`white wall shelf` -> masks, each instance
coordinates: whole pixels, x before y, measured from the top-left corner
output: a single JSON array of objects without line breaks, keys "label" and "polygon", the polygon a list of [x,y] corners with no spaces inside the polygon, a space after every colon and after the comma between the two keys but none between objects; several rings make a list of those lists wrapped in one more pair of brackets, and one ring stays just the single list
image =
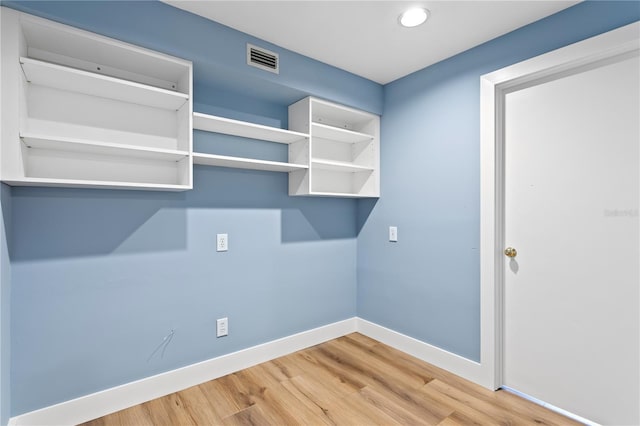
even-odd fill
[{"label": "white wall shelf", "polygon": [[[367,198],[362,196],[361,197],[355,196],[354,195],[354,194],[350,192],[326,192],[316,191],[312,191],[308,193],[310,194],[303,194],[305,195],[317,197],[321,197],[342,198]],[[376,198],[374,197],[368,197],[371,198]]]},{"label": "white wall shelf", "polygon": [[327,196],[332,197],[379,197],[379,116],[322,100],[309,97],[289,106],[289,126],[295,131],[303,133],[310,132],[310,140],[305,144],[298,144],[290,150],[290,160],[310,165],[310,169],[291,172],[289,179],[289,195]]},{"label": "white wall shelf", "polygon": [[121,182],[116,181],[92,180],[57,179],[41,178],[33,178],[29,177],[20,179],[2,181],[11,186],[34,186],[47,187],[70,188],[87,187],[105,189],[149,190],[154,191],[172,191],[177,192],[186,190],[182,185],[159,184],[147,183],[143,186],[137,183]]},{"label": "white wall shelf", "polygon": [[3,7],[1,18],[2,80],[0,142],[1,180],[11,185],[20,185],[165,190],[186,190],[192,188],[192,66],[190,62],[148,50]]},{"label": "white wall shelf", "polygon": [[308,169],[308,166],[296,164],[263,160],[252,159],[201,153],[193,153],[193,160],[194,164],[212,166],[236,168],[258,170],[280,172],[289,172],[304,169]]},{"label": "white wall shelf", "polygon": [[[309,134],[302,133],[246,122],[195,112],[193,116],[193,130],[201,130],[263,141],[280,143],[289,145],[303,142],[309,139]],[[213,166],[281,172],[289,172],[308,169],[310,165],[291,162],[279,162],[221,155],[200,153],[193,153],[194,164]]]},{"label": "white wall shelf", "polygon": [[221,117],[195,112],[193,113],[193,129],[200,130],[266,141],[287,144],[302,140],[309,137],[309,135],[297,132],[246,122]]},{"label": "white wall shelf", "polygon": [[340,171],[347,172],[357,172],[368,171],[373,172],[374,168],[371,166],[362,166],[348,162],[313,159],[311,163],[312,168],[324,170]]},{"label": "white wall shelf", "polygon": [[22,133],[20,137],[26,147],[32,149],[56,150],[61,151],[92,154],[140,158],[155,160],[176,162],[188,157],[189,153],[184,151],[161,149],[154,149],[140,146],[105,143],[68,138],[58,138],[27,133]]},{"label": "white wall shelf", "polygon": [[45,86],[61,90],[96,96],[170,110],[177,110],[188,101],[189,96],[186,94],[129,81],[95,73],[89,72],[25,57],[20,57],[20,63],[28,83]]},{"label": "white wall shelf", "polygon": [[374,136],[367,134],[322,124],[316,123],[312,123],[312,133],[314,137],[347,143],[355,143],[365,141],[370,141],[374,139]]}]

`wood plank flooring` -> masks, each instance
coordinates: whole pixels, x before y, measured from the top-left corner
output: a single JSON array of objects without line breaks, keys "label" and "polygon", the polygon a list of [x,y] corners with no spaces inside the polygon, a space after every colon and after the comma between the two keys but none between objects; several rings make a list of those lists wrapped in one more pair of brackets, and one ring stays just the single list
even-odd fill
[{"label": "wood plank flooring", "polygon": [[572,420],[504,391],[493,392],[360,334],[354,333],[260,365],[85,423],[86,426],[203,425],[439,425],[443,426],[464,425],[579,425]]}]

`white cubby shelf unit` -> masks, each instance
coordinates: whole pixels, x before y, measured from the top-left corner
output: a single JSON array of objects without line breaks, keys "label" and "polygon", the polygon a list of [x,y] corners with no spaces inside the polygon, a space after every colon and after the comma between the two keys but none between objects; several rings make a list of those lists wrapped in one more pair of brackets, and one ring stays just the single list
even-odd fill
[{"label": "white cubby shelf unit", "polygon": [[379,173],[380,116],[311,97],[307,97],[289,107],[289,126],[292,130],[310,135],[309,139],[292,145],[290,149],[290,161],[309,165],[308,169],[291,172],[289,178],[289,195],[308,195],[338,197],[380,197]]},{"label": "white cubby shelf unit", "polygon": [[[309,135],[293,131],[246,122],[195,112],[193,116],[193,129],[270,142],[280,143],[290,145],[304,142],[309,139]],[[303,163],[291,162],[291,156],[288,163],[247,158],[193,152],[193,158],[194,164],[224,167],[283,172],[289,172],[308,169],[310,165]]]},{"label": "white cubby shelf unit", "polygon": [[96,187],[161,190],[183,190],[192,189],[192,66],[189,62],[2,7],[2,131],[1,135],[2,181],[12,185],[58,186],[66,187]]}]

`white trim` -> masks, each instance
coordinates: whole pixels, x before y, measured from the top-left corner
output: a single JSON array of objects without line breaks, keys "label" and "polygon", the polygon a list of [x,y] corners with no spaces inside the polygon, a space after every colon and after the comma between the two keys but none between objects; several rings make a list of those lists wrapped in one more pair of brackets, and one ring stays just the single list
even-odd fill
[{"label": "white trim", "polygon": [[357,318],[357,331],[362,334],[410,355],[476,383],[481,383],[482,379],[482,373],[480,364],[432,345],[360,318]]},{"label": "white trim", "polygon": [[481,270],[481,361],[482,379],[479,383],[489,388],[496,389],[502,385],[503,272],[504,268],[502,251],[504,246],[504,164],[503,147],[504,115],[503,106],[505,93],[569,73],[579,69],[630,55],[637,55],[640,48],[640,21],[488,74],[481,77]]},{"label": "white trim", "polygon": [[232,353],[146,378],[17,416],[10,419],[9,425],[69,425],[81,423],[197,385],[223,376],[309,347],[356,331],[357,325],[356,317],[345,320],[289,336]]}]

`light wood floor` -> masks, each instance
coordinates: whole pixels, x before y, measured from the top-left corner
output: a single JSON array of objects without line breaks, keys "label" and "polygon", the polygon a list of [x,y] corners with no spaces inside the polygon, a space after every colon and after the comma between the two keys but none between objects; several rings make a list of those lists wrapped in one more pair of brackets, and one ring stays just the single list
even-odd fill
[{"label": "light wood floor", "polygon": [[347,425],[528,425],[578,425],[571,420],[504,391],[493,392],[357,333],[354,333],[266,363],[85,423],[92,426],[129,425]]}]

